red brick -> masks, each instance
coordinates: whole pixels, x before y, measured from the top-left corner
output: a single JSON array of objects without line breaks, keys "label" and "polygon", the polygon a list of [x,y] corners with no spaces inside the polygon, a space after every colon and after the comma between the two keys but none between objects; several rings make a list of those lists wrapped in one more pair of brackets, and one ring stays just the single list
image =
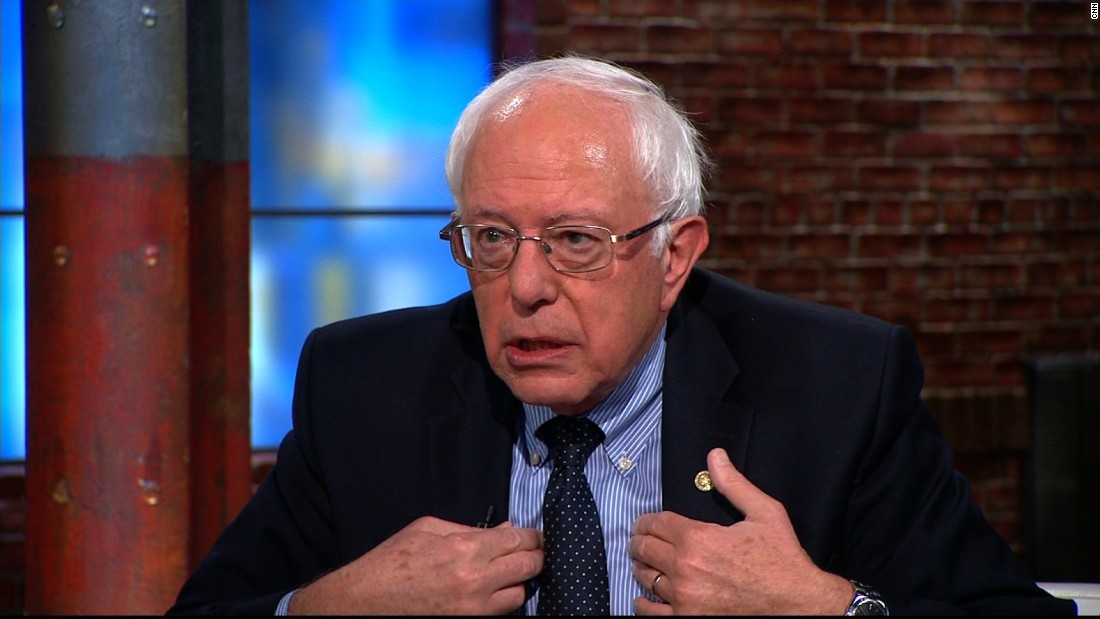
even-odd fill
[{"label": "red brick", "polygon": [[876,202],[874,210],[875,214],[874,220],[877,225],[884,226],[899,226],[905,223],[905,206],[901,201],[895,200],[885,199]]},{"label": "red brick", "polygon": [[[1052,169],[1044,168],[1020,166],[1002,168],[994,170],[992,176],[992,186],[998,189],[1031,189],[1040,190],[1049,189],[1052,178]],[[985,188],[990,187],[987,182]]]},{"label": "red brick", "polygon": [[[1058,40],[1058,51],[1057,56],[1063,63],[1075,65],[1095,63],[1100,51],[1097,37],[1100,33],[1097,26],[1092,26],[1091,34],[1080,36],[1065,36]],[[1097,23],[1089,21],[1090,25]]]},{"label": "red brick", "polygon": [[739,165],[735,166],[730,165],[723,168],[723,176],[730,179],[731,183],[741,191],[774,191],[777,187],[778,181],[776,177],[777,171],[774,166]]},{"label": "red brick", "polygon": [[851,168],[841,166],[795,166],[790,169],[787,182],[790,191],[813,193],[827,191],[846,190],[854,187]]},{"label": "red brick", "polygon": [[942,91],[952,90],[957,87],[954,67],[899,66],[896,70],[894,85],[897,90]]},{"label": "red brick", "polygon": [[[663,0],[610,0],[608,7],[608,15],[615,17],[674,17],[679,14],[675,3],[669,3]],[[599,2],[591,1],[592,8],[584,11],[588,14],[592,14],[593,9],[598,11]],[[580,11],[575,7],[571,7],[571,13],[576,14]]]},{"label": "red brick", "polygon": [[769,222],[771,226],[780,227],[786,227],[795,225],[802,222],[805,209],[804,202],[804,196],[799,195],[797,196],[786,194],[777,197],[771,205]]},{"label": "red brick", "polygon": [[931,57],[969,58],[986,56],[990,54],[992,43],[991,39],[988,35],[967,33],[933,33],[928,36],[927,55]]},{"label": "red brick", "polygon": [[1038,205],[1035,200],[1019,199],[1008,200],[1006,220],[1013,222],[1027,222],[1036,223],[1038,216]]},{"label": "red brick", "polygon": [[922,240],[919,235],[902,233],[892,234],[876,233],[874,234],[858,234],[856,240],[856,252],[858,256],[866,258],[878,257],[921,256]]},{"label": "red brick", "polygon": [[997,134],[981,133],[974,134],[960,134],[957,140],[958,154],[964,156],[984,157],[993,159],[1002,158],[1017,158],[1023,154],[1022,136],[1017,133],[1001,133]]},{"label": "red brick", "polygon": [[1047,319],[1054,317],[1055,313],[1055,299],[1050,295],[1035,293],[1028,294],[1020,293],[1002,293],[994,295],[992,318],[996,320],[1024,320]]},{"label": "red brick", "polygon": [[924,41],[921,35],[914,33],[879,31],[868,31],[858,34],[859,54],[864,58],[891,57],[911,57],[923,55],[924,50]]},{"label": "red brick", "polygon": [[[686,83],[695,86],[706,88],[742,88],[748,85],[748,67],[740,63],[679,60],[668,65],[668,72],[682,74]],[[651,67],[646,67],[645,72],[650,75],[655,74]],[[667,79],[662,83],[668,83]]]},{"label": "red brick", "polygon": [[[1002,329],[991,327],[980,331],[967,331],[959,333],[959,352],[965,355],[969,353],[980,353],[988,360],[990,354],[1003,353],[1019,353],[1023,348],[1023,335],[1017,330]],[[992,375],[986,366],[987,377],[986,384]]]},{"label": "red brick", "polygon": [[1023,285],[1023,267],[1017,263],[1010,264],[964,264],[959,267],[959,286],[963,288],[987,289],[994,288],[1014,288]]},{"label": "red brick", "polygon": [[743,130],[712,130],[708,135],[711,154],[720,160],[727,162],[736,159],[740,160],[746,156],[748,151],[748,143],[746,135]]},{"label": "red brick", "polygon": [[778,122],[782,117],[783,105],[781,100],[773,98],[733,97],[721,98],[717,105],[716,114],[719,119],[739,123],[750,123],[754,124]]},{"label": "red brick", "polygon": [[1051,93],[1088,92],[1090,87],[1090,77],[1088,71],[1084,68],[1052,67],[1029,68],[1026,75],[1027,91],[1032,92]]},{"label": "red brick", "polygon": [[949,257],[982,255],[987,251],[988,239],[986,235],[974,233],[962,232],[958,233],[948,233],[931,236],[925,241],[929,256],[945,256]]},{"label": "red brick", "polygon": [[894,154],[898,156],[911,157],[940,157],[953,155],[955,151],[955,138],[951,135],[940,133],[918,132],[905,132],[895,136],[894,149]]},{"label": "red brick", "polygon": [[1024,332],[1024,352],[1029,355],[1062,353],[1072,351],[1080,351],[1087,332],[1086,328],[1082,326],[1064,325],[1053,325],[1030,329]]},{"label": "red brick", "polygon": [[[595,14],[597,9],[596,3],[591,0],[551,0],[547,2],[534,3],[534,7],[536,24],[542,25],[551,24],[564,24],[567,20],[570,13],[581,14]],[[523,2],[514,1],[509,3],[510,10],[532,10],[525,7]]]},{"label": "red brick", "polygon": [[935,223],[939,221],[939,205],[935,202],[927,200],[918,200],[910,203],[909,210],[908,223],[915,225],[927,225]]},{"label": "red brick", "polygon": [[869,223],[869,213],[870,207],[866,201],[845,200],[841,205],[841,209],[840,222],[846,225],[855,226],[860,226]]},{"label": "red brick", "polygon": [[1023,24],[1025,5],[1020,2],[984,1],[968,1],[963,4],[961,21],[965,24],[971,24],[981,27],[1010,26],[1019,26]]},{"label": "red brick", "polygon": [[821,274],[821,269],[810,267],[760,266],[757,275],[757,285],[766,290],[782,293],[814,292],[820,290]]},{"label": "red brick", "polygon": [[940,0],[898,0],[894,5],[894,18],[897,23],[936,24],[952,24],[957,22],[956,8],[957,3]]},{"label": "red brick", "polygon": [[1048,123],[1054,120],[1054,108],[1053,103],[1037,101],[1000,101],[992,105],[992,118],[995,123],[1002,124],[1039,124]]},{"label": "red brick", "polygon": [[813,158],[817,150],[817,140],[812,133],[797,131],[786,131],[784,132],[762,132],[755,137],[753,143],[756,154],[760,157],[776,157],[788,160],[801,158],[806,159]]},{"label": "red brick", "polygon": [[822,150],[824,154],[835,157],[879,157],[886,154],[886,136],[881,132],[853,131],[832,131],[825,134]]},{"label": "red brick", "polygon": [[924,104],[925,119],[928,124],[947,124],[951,125],[964,124],[990,124],[993,120],[992,106],[987,103],[968,101],[929,101]]},{"label": "red brick", "polygon": [[957,338],[955,333],[930,332],[924,331],[913,334],[919,354],[923,358],[930,358],[938,356],[949,356],[955,354],[956,347],[955,342]]},{"label": "red brick", "polygon": [[994,47],[996,57],[1002,59],[1025,59],[1029,62],[1033,63],[1045,60],[1060,61],[1059,46],[1060,40],[1054,36],[1033,34],[1023,35],[1012,34],[995,36]]},{"label": "red brick", "polygon": [[973,67],[963,69],[959,78],[959,85],[962,90],[969,91],[1018,91],[1023,88],[1024,80],[1023,72],[1019,68],[987,67]]},{"label": "red brick", "polygon": [[803,21],[816,21],[819,17],[817,0],[768,0],[767,2],[751,3],[750,17],[762,20],[777,20],[782,22]]},{"label": "red brick", "polygon": [[1100,224],[1100,196],[1090,201],[1082,199],[1074,202],[1072,216],[1073,220],[1088,223],[1092,223],[1094,227]]},{"label": "red brick", "polygon": [[626,50],[638,49],[642,38],[642,32],[640,28],[635,26],[624,26],[605,24],[576,24],[569,30],[568,42],[571,47],[586,50],[592,53],[599,53]]},{"label": "red brick", "polygon": [[1035,31],[1052,30],[1059,30],[1063,28],[1069,28],[1080,27],[1081,23],[1087,19],[1089,7],[1087,2],[1067,0],[1059,1],[1050,0],[1042,2],[1031,3],[1028,18],[1029,23]]},{"label": "red brick", "polygon": [[722,31],[717,34],[716,46],[719,54],[731,56],[759,56],[774,58],[781,56],[783,51],[783,45],[781,33],[777,30],[751,30],[742,29],[738,30]]},{"label": "red brick", "polygon": [[856,110],[856,115],[860,122],[887,125],[900,127],[917,125],[920,121],[920,104],[912,101],[881,99],[870,99],[858,103]]},{"label": "red brick", "polygon": [[918,168],[907,166],[867,166],[859,170],[860,184],[864,190],[878,190],[913,191],[921,188],[921,173]]},{"label": "red brick", "polygon": [[992,224],[1001,223],[1005,221],[1007,208],[1006,203],[1002,200],[989,199],[980,201],[978,205],[978,215],[977,219],[979,223]]},{"label": "red brick", "polygon": [[1057,157],[1062,158],[1084,156],[1087,152],[1087,137],[1078,133],[1037,133],[1026,136],[1026,154],[1038,157]]},{"label": "red brick", "polygon": [[1100,127],[1100,97],[1085,101],[1062,101],[1059,105],[1059,119],[1064,123],[1071,126]]},{"label": "red brick", "polygon": [[920,322],[920,304],[916,295],[896,294],[888,296],[876,295],[865,299],[861,305],[860,311],[867,314],[878,317],[889,322],[903,325],[912,331]]},{"label": "red brick", "polygon": [[930,189],[937,191],[975,191],[988,189],[990,182],[990,170],[983,166],[959,166],[933,166],[930,175]]},{"label": "red brick", "polygon": [[659,24],[651,26],[645,30],[647,44],[650,50],[659,53],[682,54],[688,55],[709,53],[713,48],[713,42],[712,31],[709,29],[685,26]]},{"label": "red brick", "polygon": [[845,258],[851,256],[852,237],[848,234],[795,234],[790,237],[791,254],[796,257],[811,258]]},{"label": "red brick", "polygon": [[788,64],[781,65],[767,65],[758,68],[756,74],[756,84],[759,88],[768,89],[782,89],[786,91],[817,91],[819,87],[816,66],[811,64],[792,65]]},{"label": "red brick", "polygon": [[744,233],[745,230],[759,228],[763,225],[767,208],[765,204],[758,200],[740,200],[731,205],[728,210],[731,223],[740,229],[739,233]]},{"label": "red brick", "polygon": [[824,271],[823,289],[831,293],[840,292],[854,292],[884,290],[887,282],[888,272],[887,268],[831,268]]},{"label": "red brick", "polygon": [[975,221],[977,209],[974,203],[970,201],[964,200],[957,201],[949,200],[944,203],[943,210],[943,222],[949,224],[969,224]]},{"label": "red brick", "polygon": [[829,30],[793,28],[789,34],[786,49],[786,55],[819,57],[826,56],[848,56],[852,53],[853,39],[852,33],[844,30]]},{"label": "red brick", "polygon": [[837,206],[833,197],[829,195],[813,195],[805,198],[803,205],[805,212],[805,221],[812,226],[830,226],[837,222]]},{"label": "red brick", "polygon": [[826,0],[826,6],[825,17],[827,21],[865,23],[886,21],[886,4],[878,0]]},{"label": "red brick", "polygon": [[889,75],[886,67],[874,65],[861,64],[841,64],[825,63],[823,67],[823,87],[833,89],[872,90],[882,90],[888,85]]},{"label": "red brick", "polygon": [[1100,287],[1092,290],[1083,290],[1077,293],[1070,292],[1063,295],[1058,302],[1058,318],[1095,318],[1100,317]]},{"label": "red brick", "polygon": [[780,258],[786,254],[782,236],[761,233],[755,234],[746,234],[735,232],[732,234],[722,235],[715,239],[721,255],[726,256],[734,256],[745,259]]},{"label": "red brick", "polygon": [[804,123],[809,123],[821,125],[833,124],[852,121],[853,115],[853,102],[848,98],[839,99],[835,98],[800,98],[789,100],[789,116],[791,124]]},{"label": "red brick", "polygon": [[1100,165],[1092,167],[1082,165],[1058,168],[1055,172],[1055,182],[1058,189],[1069,190],[1100,191]]},{"label": "red brick", "polygon": [[941,297],[929,295],[924,304],[925,314],[925,320],[932,322],[965,322],[986,320],[989,316],[990,306],[989,299],[982,297],[965,297],[961,296]]},{"label": "red brick", "polygon": [[[741,22],[747,17],[750,6],[748,2],[731,2],[696,1],[692,2],[684,2],[683,12],[685,16],[696,18],[703,24],[717,24],[722,25]],[[677,3],[670,3],[665,0],[659,0],[662,4],[674,5]],[[633,0],[621,0],[628,3]]]}]

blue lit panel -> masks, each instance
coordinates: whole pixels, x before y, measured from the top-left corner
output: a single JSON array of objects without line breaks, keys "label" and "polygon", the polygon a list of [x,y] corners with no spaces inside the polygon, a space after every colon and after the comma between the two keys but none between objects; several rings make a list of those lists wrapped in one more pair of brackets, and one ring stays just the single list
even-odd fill
[{"label": "blue lit panel", "polygon": [[21,16],[20,3],[16,0],[1,0],[0,5],[0,42],[2,61],[2,90],[0,96],[2,107],[0,138],[0,207],[5,212],[0,217],[0,303],[2,310],[0,321],[0,430],[0,459],[23,459],[25,454],[25,345],[23,208],[24,204],[23,164]]},{"label": "blue lit panel", "polygon": [[252,203],[261,208],[343,207],[356,208],[439,208],[450,204],[442,166],[450,131],[464,106],[489,79],[491,14],[488,0],[433,0],[347,1],[283,0],[250,3],[251,69],[251,159],[253,171]]},{"label": "blue lit panel", "polygon": [[23,268],[24,264],[23,217],[5,216],[0,218],[0,249],[3,267],[0,277],[0,303],[2,307],[2,323],[0,327],[0,347],[2,351],[2,375],[0,375],[2,399],[3,423],[0,432],[0,459],[23,459],[25,455],[25,317]]},{"label": "blue lit panel", "polygon": [[438,230],[448,222],[446,217],[409,216],[397,217],[339,217],[254,217],[252,227],[253,246],[251,303],[253,444],[258,447],[276,446],[290,426],[290,407],[295,370],[302,343],[313,327],[345,318],[395,308],[443,301],[469,289],[465,271],[452,262],[447,244],[438,239]]},{"label": "blue lit panel", "polygon": [[[320,217],[254,215],[252,230],[252,441],[257,448],[275,447],[290,426],[291,397],[298,353],[310,329],[339,319],[401,307],[441,302],[467,289],[465,273],[451,261],[448,246],[437,238],[453,206],[444,175],[444,157],[451,130],[463,107],[490,78],[492,19],[490,1],[419,0],[363,1],[280,0],[250,3],[251,69],[251,196],[253,207],[261,211],[330,213]],[[332,211],[386,211],[371,215],[330,215]],[[430,212],[434,215],[401,216],[406,211]]]}]

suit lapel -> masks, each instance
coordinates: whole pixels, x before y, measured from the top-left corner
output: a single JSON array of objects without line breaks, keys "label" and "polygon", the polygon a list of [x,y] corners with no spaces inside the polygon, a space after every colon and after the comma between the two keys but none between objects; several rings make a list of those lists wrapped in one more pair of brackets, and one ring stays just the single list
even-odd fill
[{"label": "suit lapel", "polygon": [[738,469],[744,471],[747,464],[748,439],[753,417],[752,410],[728,400],[728,392],[740,370],[715,322],[696,301],[707,286],[695,276],[669,317],[663,391],[662,432],[662,480],[664,508],[694,519],[726,524],[742,519],[742,515],[717,491],[701,492],[695,485],[696,474],[706,469],[706,455],[713,447],[724,447]]},{"label": "suit lapel", "polygon": [[493,508],[491,524],[498,524],[508,518],[511,460],[517,419],[522,407],[504,383],[490,369],[486,360],[471,302],[468,313],[459,312],[453,326],[464,342],[465,357],[457,366],[451,377],[451,388],[441,400],[446,404],[429,419],[427,455],[431,465],[431,479],[424,482],[432,484],[432,512],[442,518],[470,525],[484,521],[489,506]]}]

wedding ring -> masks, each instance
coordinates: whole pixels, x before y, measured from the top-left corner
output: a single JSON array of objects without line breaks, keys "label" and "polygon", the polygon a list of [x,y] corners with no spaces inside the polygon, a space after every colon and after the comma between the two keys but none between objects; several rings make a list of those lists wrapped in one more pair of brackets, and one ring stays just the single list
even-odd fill
[{"label": "wedding ring", "polygon": [[663,600],[657,592],[656,589],[658,582],[664,577],[664,573],[658,572],[654,578],[651,584],[651,591],[653,595],[659,599]]}]

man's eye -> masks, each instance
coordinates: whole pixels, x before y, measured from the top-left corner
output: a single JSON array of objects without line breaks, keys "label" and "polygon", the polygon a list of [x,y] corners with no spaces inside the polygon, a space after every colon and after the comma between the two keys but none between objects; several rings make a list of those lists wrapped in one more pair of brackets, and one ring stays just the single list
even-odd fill
[{"label": "man's eye", "polygon": [[489,228],[483,230],[481,234],[481,242],[488,244],[498,244],[506,241],[508,236],[501,229],[495,228]]},{"label": "man's eye", "polygon": [[564,232],[560,235],[559,240],[572,249],[583,249],[599,241],[597,237],[585,231],[570,230]]}]

